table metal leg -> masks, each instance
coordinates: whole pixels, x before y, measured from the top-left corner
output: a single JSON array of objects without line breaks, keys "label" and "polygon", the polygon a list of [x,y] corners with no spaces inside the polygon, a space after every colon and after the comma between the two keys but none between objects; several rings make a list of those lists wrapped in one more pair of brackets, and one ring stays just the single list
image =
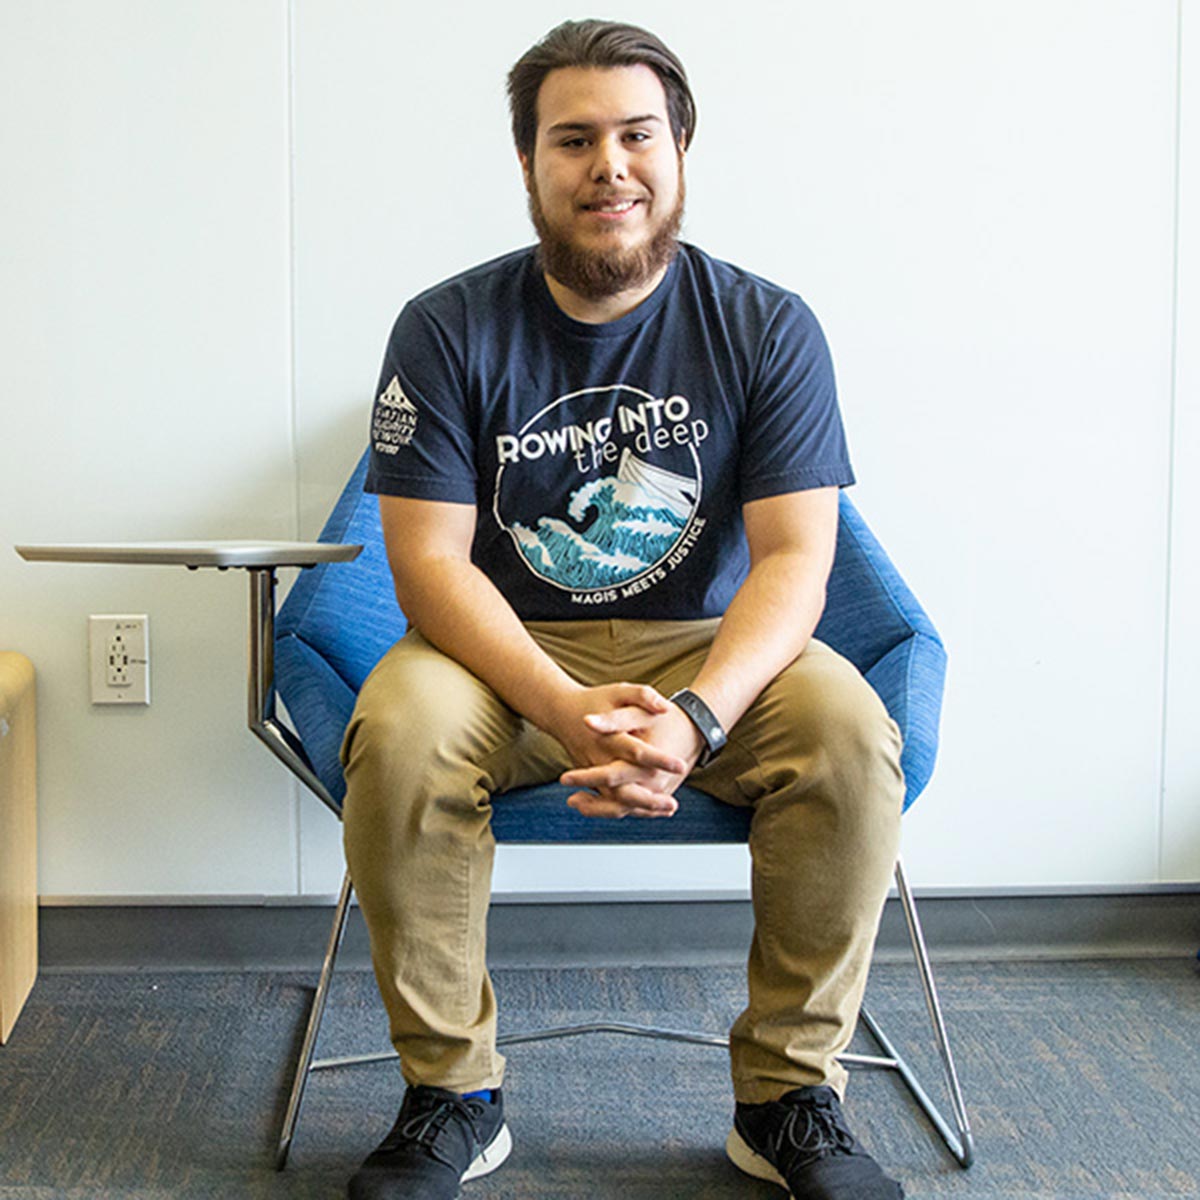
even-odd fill
[{"label": "table metal leg", "polygon": [[295,735],[275,718],[274,655],[274,637],[276,590],[275,568],[248,569],[250,584],[248,706],[248,725],[253,734],[340,819],[341,809],[319,778]]}]

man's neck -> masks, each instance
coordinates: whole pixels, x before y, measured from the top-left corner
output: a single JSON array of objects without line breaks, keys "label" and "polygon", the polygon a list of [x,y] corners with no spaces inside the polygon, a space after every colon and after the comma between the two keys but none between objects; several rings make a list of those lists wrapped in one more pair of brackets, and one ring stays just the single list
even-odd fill
[{"label": "man's neck", "polygon": [[567,315],[582,323],[601,324],[614,321],[630,313],[654,292],[665,276],[668,267],[664,266],[646,285],[597,299],[592,299],[582,296],[568,288],[548,273],[543,274],[554,301]]}]

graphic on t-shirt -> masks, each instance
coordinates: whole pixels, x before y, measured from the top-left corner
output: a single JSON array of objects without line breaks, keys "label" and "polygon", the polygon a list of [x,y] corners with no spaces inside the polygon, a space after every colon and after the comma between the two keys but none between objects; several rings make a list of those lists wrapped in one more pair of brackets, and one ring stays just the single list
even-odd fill
[{"label": "graphic on t-shirt", "polygon": [[541,578],[587,602],[587,594],[656,583],[666,575],[665,564],[687,539],[689,547],[700,531],[696,513],[702,493],[701,465],[696,446],[708,437],[708,423],[695,417],[685,397],[658,398],[626,384],[568,393],[545,408],[517,432],[496,438],[498,464],[494,509],[497,520],[510,536],[527,567]]},{"label": "graphic on t-shirt", "polygon": [[392,455],[397,454],[399,446],[409,446],[416,430],[418,417],[417,409],[404,392],[397,376],[393,376],[387,387],[378,397],[373,417],[372,436],[376,452]]}]

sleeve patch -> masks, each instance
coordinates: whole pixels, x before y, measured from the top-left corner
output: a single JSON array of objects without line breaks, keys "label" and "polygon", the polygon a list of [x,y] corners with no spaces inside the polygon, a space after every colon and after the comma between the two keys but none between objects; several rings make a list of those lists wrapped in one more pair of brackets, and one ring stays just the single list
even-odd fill
[{"label": "sleeve patch", "polygon": [[372,440],[377,454],[395,455],[402,446],[409,446],[416,432],[418,421],[418,410],[402,389],[398,377],[394,375],[385,389],[378,397],[375,405],[372,423]]}]

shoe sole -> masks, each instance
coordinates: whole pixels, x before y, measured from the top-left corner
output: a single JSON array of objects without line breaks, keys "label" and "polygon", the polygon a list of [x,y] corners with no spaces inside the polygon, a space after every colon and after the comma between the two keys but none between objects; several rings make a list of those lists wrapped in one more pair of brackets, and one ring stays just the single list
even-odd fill
[{"label": "shoe sole", "polygon": [[771,1163],[764,1157],[752,1149],[735,1128],[728,1135],[725,1148],[728,1157],[737,1168],[750,1176],[777,1184],[787,1190],[790,1198],[791,1193],[786,1182]]},{"label": "shoe sole", "polygon": [[487,1147],[483,1148],[470,1165],[462,1177],[463,1182],[486,1175],[497,1169],[508,1158],[513,1144],[511,1134],[506,1124],[502,1124],[494,1137]]}]

